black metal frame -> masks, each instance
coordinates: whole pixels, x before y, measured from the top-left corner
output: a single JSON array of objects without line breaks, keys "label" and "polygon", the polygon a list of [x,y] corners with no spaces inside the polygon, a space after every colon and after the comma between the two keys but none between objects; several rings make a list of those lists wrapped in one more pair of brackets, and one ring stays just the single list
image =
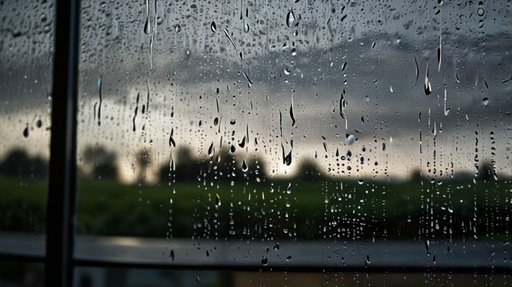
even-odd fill
[{"label": "black metal frame", "polygon": [[78,78],[80,0],[55,0],[55,38],[53,66],[52,107],[52,115],[50,159],[49,188],[47,210],[46,273],[46,286],[63,287],[72,285],[72,262],[74,238],[75,197],[76,189],[76,126]]}]

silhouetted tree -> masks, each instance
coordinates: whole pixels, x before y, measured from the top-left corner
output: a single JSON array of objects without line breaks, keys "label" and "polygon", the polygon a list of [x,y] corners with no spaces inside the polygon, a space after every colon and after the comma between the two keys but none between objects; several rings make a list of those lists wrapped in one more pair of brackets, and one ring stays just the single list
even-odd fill
[{"label": "silhouetted tree", "polygon": [[305,159],[300,163],[296,177],[296,179],[304,181],[316,181],[320,180],[323,176],[318,165],[314,160],[310,159]]},{"label": "silhouetted tree", "polygon": [[425,180],[425,176],[423,174],[421,169],[420,168],[416,168],[412,170],[409,177],[410,181],[413,182],[418,183]]},{"label": "silhouetted tree", "polygon": [[4,159],[0,165],[0,173],[6,176],[13,177],[17,177],[33,179],[45,179],[48,175],[48,161],[39,156],[30,157],[24,149],[18,147],[13,149],[7,153]]},{"label": "silhouetted tree", "polygon": [[484,181],[488,181],[495,180],[495,178],[497,178],[495,167],[495,163],[496,162],[492,161],[484,160],[479,167],[477,178]]},{"label": "silhouetted tree", "polygon": [[146,148],[143,148],[137,152],[135,156],[136,160],[136,163],[138,167],[138,178],[140,182],[146,182],[147,170],[148,168],[152,163],[151,157],[150,150]]},{"label": "silhouetted tree", "polygon": [[105,148],[101,146],[87,146],[84,150],[82,154],[82,159],[89,176],[95,179],[117,179],[118,175],[118,169],[116,164],[117,156],[114,151],[110,151]]}]

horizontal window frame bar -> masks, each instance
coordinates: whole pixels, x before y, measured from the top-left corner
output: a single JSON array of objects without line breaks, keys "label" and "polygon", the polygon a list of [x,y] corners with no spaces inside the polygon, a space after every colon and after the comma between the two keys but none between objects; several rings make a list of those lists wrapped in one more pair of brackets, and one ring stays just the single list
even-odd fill
[{"label": "horizontal window frame bar", "polygon": [[[257,241],[249,243],[242,241],[175,239],[128,237],[104,236],[80,236],[76,237],[76,244],[73,257],[70,261],[71,266],[135,268],[148,268],[182,270],[220,270],[243,271],[332,272],[392,272],[409,273],[413,272],[460,273],[490,272],[495,273],[509,273],[512,268],[512,261],[503,262],[503,254],[512,254],[512,245],[505,245],[501,242],[463,241],[436,241],[429,243],[433,255],[414,260],[422,264],[397,264],[396,250],[402,249],[406,254],[414,253],[417,257],[426,251],[421,241],[389,241],[374,243],[366,241],[337,242],[333,241],[314,242],[296,241],[281,241],[279,250],[273,250],[274,241]],[[9,261],[42,261],[46,258],[44,248],[45,234],[34,234],[7,232],[0,232],[0,260]],[[460,262],[472,262],[456,254],[450,254],[452,263],[447,264],[446,258],[439,257],[438,263],[425,264],[425,258],[430,259],[448,245],[467,251],[472,256],[479,258],[491,250],[498,251],[494,257],[497,261],[481,260],[475,265],[465,265]],[[311,250],[309,254],[318,253],[325,257],[334,255],[340,250],[352,255],[352,259],[347,256],[347,264],[342,264],[341,258],[331,259],[329,264],[308,263],[295,254],[305,253],[305,250]],[[228,259],[215,261],[206,259],[205,250],[212,250],[211,256],[233,256]],[[384,251],[384,260],[374,257],[383,247],[395,245],[388,251]],[[259,263],[261,256],[268,254],[269,263],[265,266]],[[290,262],[282,260],[286,254],[294,254]],[[176,261],[169,259],[170,249],[174,250]],[[251,252],[252,260],[238,259],[243,257]],[[241,254],[225,254],[241,248]],[[369,254],[370,264],[365,264],[365,254]],[[281,261],[275,255],[281,256]],[[322,257],[315,261],[320,262]]]}]

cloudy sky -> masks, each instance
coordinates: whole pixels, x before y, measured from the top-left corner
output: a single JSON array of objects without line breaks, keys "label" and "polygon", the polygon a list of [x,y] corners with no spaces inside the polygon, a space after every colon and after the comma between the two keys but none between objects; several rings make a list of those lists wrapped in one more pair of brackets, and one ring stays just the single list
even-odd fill
[{"label": "cloudy sky", "polygon": [[[432,175],[441,176],[460,170],[473,171],[475,160],[495,160],[498,172],[510,173],[512,106],[512,35],[511,4],[504,1],[486,1],[481,5],[474,1],[397,1],[213,1],[209,4],[203,3],[148,0],[128,4],[124,1],[83,1],[79,110],[79,150],[90,144],[99,144],[118,151],[126,178],[133,176],[134,151],[143,147],[150,148],[156,162],[165,163],[173,149],[168,145],[171,132],[178,146],[191,146],[196,154],[205,156],[212,142],[218,152],[221,140],[226,145],[236,144],[238,158],[249,158],[256,152],[268,162],[269,170],[275,174],[292,173],[301,158],[315,158],[320,165],[335,174],[362,176],[405,175],[418,166]],[[12,12],[1,19],[0,62],[0,94],[3,102],[0,129],[4,152],[14,145],[25,146],[34,153],[48,154],[49,120],[52,34],[47,27],[52,22],[51,5],[4,3],[0,13]],[[291,151],[293,160],[290,167],[283,163],[283,149],[286,154]],[[250,139],[244,149],[237,146],[244,136]],[[351,161],[340,159],[350,151],[352,155]],[[357,142],[347,141],[348,134],[357,137]],[[28,138],[22,133],[27,126],[30,132]],[[430,93],[425,93],[424,84],[430,85]],[[44,126],[36,127],[41,117]],[[102,95],[101,108],[99,102],[100,86]]]}]

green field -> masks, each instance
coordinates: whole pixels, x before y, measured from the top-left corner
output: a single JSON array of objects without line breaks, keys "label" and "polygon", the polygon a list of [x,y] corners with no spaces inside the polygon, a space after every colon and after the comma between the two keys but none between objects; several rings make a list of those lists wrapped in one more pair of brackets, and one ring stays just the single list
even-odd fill
[{"label": "green field", "polygon": [[[448,238],[505,238],[511,229],[510,218],[512,214],[512,194],[510,181],[448,181],[432,183],[428,181],[418,182],[394,182],[321,179],[314,182],[290,182],[277,180],[258,183],[245,181],[227,182],[187,182],[170,185],[124,185],[114,181],[79,180],[77,200],[77,232],[81,234],[120,235],[154,237],[175,237],[253,239],[323,239],[420,238],[425,237]],[[45,228],[46,183],[41,181],[25,181],[9,178],[1,178],[0,230],[42,232]]]}]

